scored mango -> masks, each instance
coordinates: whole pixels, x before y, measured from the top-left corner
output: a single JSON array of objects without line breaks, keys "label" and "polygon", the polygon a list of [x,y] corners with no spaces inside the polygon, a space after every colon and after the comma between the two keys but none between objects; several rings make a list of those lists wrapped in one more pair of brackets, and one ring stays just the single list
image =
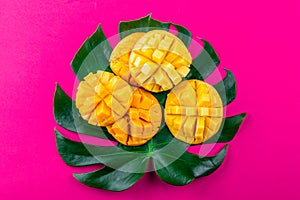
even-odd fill
[{"label": "scored mango", "polygon": [[121,40],[112,51],[109,61],[110,61],[110,67],[114,73],[132,85],[137,85],[136,81],[133,79],[130,73],[129,68],[129,58],[132,50],[137,41],[146,33],[143,32],[137,32],[129,35]]},{"label": "scored mango", "polygon": [[108,131],[116,140],[125,145],[132,146],[136,146],[144,144],[148,141],[156,134],[160,127],[162,118],[162,113],[161,108],[159,103],[153,95],[141,88],[137,88],[133,93],[132,102],[128,111],[123,117],[111,125],[107,127]]},{"label": "scored mango", "polygon": [[131,96],[132,90],[128,83],[127,83],[119,77],[111,73],[99,70],[97,73],[89,73],[79,84],[76,95],[76,106],[83,119],[87,120],[89,124],[100,126],[105,126],[110,125],[125,115],[128,110],[132,100]]},{"label": "scored mango", "polygon": [[180,140],[190,144],[198,144],[207,140],[217,133],[221,125],[223,117],[223,107],[221,99],[217,91],[210,85],[202,81],[193,79],[182,82],[172,89],[172,91],[168,94],[165,107],[165,118],[168,128],[175,137]]},{"label": "scored mango", "polygon": [[161,30],[154,30],[148,32],[141,37],[136,43],[130,55],[129,60],[129,67],[131,75],[135,80],[138,84],[147,90],[153,92],[159,92],[168,90],[179,83],[182,79],[184,77],[189,73],[190,69],[189,68],[192,61],[192,58],[188,50],[182,41],[174,35],[169,32]]}]

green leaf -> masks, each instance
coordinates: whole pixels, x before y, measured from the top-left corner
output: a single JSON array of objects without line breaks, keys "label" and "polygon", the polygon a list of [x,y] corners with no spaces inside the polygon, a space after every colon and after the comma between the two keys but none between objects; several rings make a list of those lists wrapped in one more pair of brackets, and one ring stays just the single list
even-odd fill
[{"label": "green leaf", "polygon": [[145,17],[136,20],[128,21],[124,21],[120,22],[119,27],[119,33],[120,39],[122,39],[127,36],[135,32],[147,32],[151,30],[157,29],[166,30],[166,31],[169,30],[170,24],[169,22],[165,23],[152,19],[150,14]]},{"label": "green leaf", "polygon": [[191,70],[189,74],[187,75],[187,79],[196,79],[203,80],[207,78],[216,68],[219,65],[220,61],[216,53],[213,48],[206,40],[202,39],[200,40],[202,40],[204,44],[203,49],[197,57],[193,59],[192,65],[191,66]]},{"label": "green leaf", "polygon": [[147,15],[150,16],[149,23],[149,30],[147,31],[154,30],[163,30],[168,31],[170,27],[171,23],[169,22],[161,22],[157,20],[155,20],[151,18],[151,15]]},{"label": "green leaf", "polygon": [[186,46],[187,47],[189,47],[192,37],[192,33],[189,30],[182,26],[175,24],[172,23],[172,25],[176,28],[178,32],[177,37],[181,39]]},{"label": "green leaf", "polygon": [[79,80],[83,80],[83,78],[91,72],[95,73],[98,70],[102,70],[111,72],[111,69],[109,67],[109,57],[111,53],[112,49],[104,34],[100,25],[99,25],[97,29],[92,36],[85,41],[76,54],[71,63],[72,68],[74,72]]},{"label": "green leaf", "polygon": [[154,160],[154,166],[156,170],[157,175],[164,181],[170,184],[175,185],[185,185],[191,182],[196,178],[208,175],[215,171],[219,167],[223,161],[226,154],[227,145],[216,155],[211,157],[200,157],[194,154],[186,152],[179,158],[172,163],[162,168],[162,164],[168,159],[168,155],[164,155],[162,154],[160,159]]},{"label": "green leaf", "polygon": [[246,113],[243,113],[241,114],[226,118],[223,121],[223,123],[220,129],[213,137],[208,140],[204,142],[205,144],[212,143],[223,143],[230,142],[234,137],[238,131],[238,130],[246,115]]},{"label": "green leaf", "polygon": [[56,142],[57,148],[60,155],[64,161],[65,162],[70,166],[84,166],[96,164],[102,164],[102,162],[95,157],[89,152],[84,144],[80,142],[76,142],[68,139],[63,136],[59,131],[55,130]]},{"label": "green leaf", "polygon": [[167,158],[162,156],[155,160],[154,165],[157,175],[164,181],[170,184],[175,185],[185,185],[189,183],[194,180],[193,172],[192,172],[190,168],[189,163],[186,163],[185,160],[180,159],[180,158],[166,167],[163,166],[167,165],[163,162],[168,159],[165,159]]},{"label": "green leaf", "polygon": [[112,191],[122,191],[127,189],[137,182],[141,177],[142,177],[143,173],[130,173],[110,168],[105,166],[105,167],[99,170],[93,172],[81,174],[74,174],[73,176],[79,181],[84,184],[92,187],[99,188]]},{"label": "green leaf", "polygon": [[[121,166],[133,160],[140,160],[149,157],[147,152],[136,152],[132,153],[132,152],[125,151],[117,146],[98,146],[87,144],[80,142],[76,142],[68,139],[63,136],[59,131],[55,130],[57,148],[59,153],[62,158],[66,163],[71,166],[84,166],[96,164],[104,164],[110,167],[116,168],[120,169]],[[134,171],[132,172],[136,172],[134,167]]]},{"label": "green leaf", "polygon": [[[86,185],[97,188],[100,188],[113,191],[121,191],[129,188],[141,178],[145,171],[150,157],[146,156],[141,156],[142,154],[138,155],[135,153],[123,151],[121,150],[123,154],[135,156],[129,160],[123,161],[121,156],[122,154],[117,152],[113,154],[108,155],[104,156],[108,159],[116,161],[114,162],[120,164],[120,166],[115,166],[111,167],[107,166],[99,170],[93,172],[80,174],[75,174],[73,175],[77,180]],[[103,155],[100,156],[103,157]]]},{"label": "green leaf", "polygon": [[61,126],[66,129],[73,132],[80,132],[78,133],[94,136],[101,138],[108,139],[115,141],[115,140],[108,132],[106,128],[91,125],[87,121],[82,118],[77,108],[74,107],[75,103],[63,90],[57,83],[54,98],[54,114],[56,122]]},{"label": "green leaf", "polygon": [[214,87],[218,92],[221,98],[223,105],[223,106],[227,105],[233,101],[235,99],[236,95],[236,83],[235,79],[233,75],[229,70],[225,69],[224,70],[226,71],[226,75],[224,79],[215,85],[214,86]]},{"label": "green leaf", "polygon": [[170,184],[177,185],[184,185],[189,183],[193,180],[194,180],[193,174],[190,168],[189,167],[189,163],[185,162],[184,160],[180,159],[185,152],[188,145],[182,142],[175,139],[170,142],[170,143],[166,145],[162,148],[157,151],[153,156],[153,161],[155,170],[158,176],[164,181]]},{"label": "green leaf", "polygon": [[173,136],[165,123],[164,123],[160,126],[162,126],[158,134],[154,135],[156,136],[152,139],[153,141],[153,143],[152,144],[154,149],[160,149],[164,147],[172,142],[177,141]]},{"label": "green leaf", "polygon": [[153,97],[154,95],[156,99],[157,99],[161,106],[164,106],[167,98],[167,96],[171,90],[166,90],[168,91],[165,91],[157,93],[152,93]]},{"label": "green leaf", "polygon": [[201,177],[206,176],[212,173],[217,169],[218,169],[224,160],[228,146],[229,145],[225,145],[215,156],[207,157],[200,157],[197,155],[186,152],[182,157],[186,162],[190,163],[190,166],[193,172],[194,177],[197,178]]},{"label": "green leaf", "polygon": [[[127,36],[135,32],[147,32],[151,30],[164,30],[168,31],[170,27],[171,23],[169,22],[161,22],[157,20],[152,19],[150,14],[146,16],[137,20],[125,21],[120,22],[119,27],[119,33],[120,39],[122,39]],[[179,37],[187,47],[188,47],[191,41],[192,33],[184,27],[177,24],[172,24],[177,30],[178,32],[177,37]]]},{"label": "green leaf", "polygon": [[196,79],[201,80],[203,81],[204,79],[201,75],[197,68],[192,64],[190,66],[190,71],[186,77],[184,78],[185,80]]},{"label": "green leaf", "polygon": [[[162,180],[170,184],[177,185],[184,185],[189,183],[197,177],[207,175],[219,167],[221,163],[223,154],[220,153],[213,157],[202,157],[186,152],[187,144],[173,138],[165,125],[163,128],[151,141],[144,145],[144,148],[138,147],[129,147],[124,145],[125,149],[118,146],[109,147],[95,146],[69,140],[56,131],[57,147],[61,156],[66,163],[72,166],[82,166],[102,163],[108,167],[86,174],[79,174],[75,176],[79,181],[89,186],[116,191],[126,189],[136,182],[145,170],[147,164],[150,158],[152,158],[157,173]],[[115,179],[116,176],[120,176],[122,180],[120,180],[121,186],[119,186],[119,182]],[[128,179],[135,180],[129,183],[128,184]]]}]

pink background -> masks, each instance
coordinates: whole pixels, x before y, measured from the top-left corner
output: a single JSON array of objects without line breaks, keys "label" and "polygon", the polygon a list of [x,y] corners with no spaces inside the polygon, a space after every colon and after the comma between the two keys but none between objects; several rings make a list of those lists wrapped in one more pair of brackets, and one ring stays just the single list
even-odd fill
[{"label": "pink background", "polygon": [[[103,1],[76,1],[70,0],[42,2],[36,1],[1,0],[0,5],[0,89],[1,99],[0,114],[0,199],[125,199],[163,199],[167,198],[206,199],[300,199],[299,181],[300,177],[300,133],[298,127],[300,94],[299,89],[299,34],[300,6],[296,0],[274,1],[253,0],[248,3],[239,0],[219,1],[199,1],[177,0],[160,2],[151,0]],[[69,65],[73,56],[87,36],[91,35],[100,22],[107,36],[111,36],[117,33],[119,21],[135,19],[146,15],[151,12],[154,18],[163,21],[170,21],[186,26],[193,34],[206,39],[214,46],[221,59],[221,66],[228,68],[236,75],[238,92],[236,101],[229,106],[228,114],[236,114],[246,111],[248,115],[235,139],[231,142],[227,157],[220,169],[210,176],[195,181],[184,187],[173,187],[161,181],[157,177],[147,174],[133,188],[121,193],[116,193],[90,188],[79,183],[72,177],[72,173],[88,171],[93,168],[72,168],[63,163],[56,150],[53,129],[56,125],[53,116],[53,95],[56,81],[71,95],[75,77]]]}]

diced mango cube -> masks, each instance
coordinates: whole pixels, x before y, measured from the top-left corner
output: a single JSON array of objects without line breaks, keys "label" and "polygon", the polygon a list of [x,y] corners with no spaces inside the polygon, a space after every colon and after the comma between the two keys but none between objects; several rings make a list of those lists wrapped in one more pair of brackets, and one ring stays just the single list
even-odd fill
[{"label": "diced mango cube", "polygon": [[141,32],[137,32],[129,35],[121,40],[116,46],[113,50],[109,59],[111,64],[110,67],[114,73],[132,85],[137,85],[136,81],[132,78],[129,69],[129,58],[134,46],[136,43],[145,33]]},{"label": "diced mango cube", "polygon": [[[141,145],[145,143],[151,139],[157,132],[160,126],[162,118],[162,114],[159,103],[154,96],[150,93],[140,88],[134,90],[132,95],[132,99],[130,107],[127,113],[121,118],[115,122],[111,125],[107,127],[108,132],[117,140],[121,143],[125,145],[132,146],[136,146]],[[118,127],[118,129],[123,131],[114,131],[113,127]],[[122,129],[122,127],[126,127],[126,129]]]},{"label": "diced mango cube", "polygon": [[[129,58],[129,69],[132,73],[131,74],[137,83],[144,88],[152,92],[158,92],[165,91],[170,89],[181,81],[183,76],[184,78],[189,71],[189,67],[192,61],[191,55],[186,47],[182,41],[174,35],[169,32],[161,30],[154,30],[146,33],[136,42],[132,51]],[[164,69],[165,62],[170,63],[170,65],[177,65],[172,72],[172,68]],[[149,62],[153,65],[148,65],[144,68],[143,65]],[[151,80],[150,76],[155,77]],[[181,70],[177,71],[177,68]]]},{"label": "diced mango cube", "polygon": [[[165,113],[166,123],[172,134],[178,139],[183,141],[187,143],[198,144],[203,142],[207,140],[215,134],[219,129],[221,125],[223,114],[223,106],[220,97],[214,88],[208,84],[202,81],[198,80],[187,80],[189,81],[184,81],[174,87],[172,91],[168,94],[165,106]],[[211,102],[214,98],[214,103]]]},{"label": "diced mango cube", "polygon": [[[121,117],[125,115],[131,103],[131,96],[132,90],[130,86],[123,80],[111,73],[102,71],[97,71],[97,73],[91,73],[84,77],[84,81],[81,81],[78,87],[76,95],[76,106],[78,109],[81,116],[91,124],[99,126],[106,126],[111,124],[115,121]],[[118,110],[118,112],[112,112],[112,110]],[[119,90],[118,87],[122,87],[122,90]]]}]

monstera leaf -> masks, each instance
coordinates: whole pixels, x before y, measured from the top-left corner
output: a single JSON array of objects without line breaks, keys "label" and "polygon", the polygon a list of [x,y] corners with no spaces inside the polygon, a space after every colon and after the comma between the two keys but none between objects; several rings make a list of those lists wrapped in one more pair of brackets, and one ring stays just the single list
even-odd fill
[{"label": "monstera leaf", "polygon": [[[71,166],[82,166],[98,164],[107,165],[99,170],[83,174],[75,174],[74,177],[84,184],[94,187],[116,191],[120,191],[128,188],[141,178],[145,170],[150,159],[152,159],[157,174],[160,178],[168,183],[176,185],[184,185],[189,183],[196,178],[210,174],[218,168],[224,159],[226,152],[226,145],[217,155],[210,157],[200,157],[197,155],[189,153],[185,151],[187,145],[177,140],[173,141],[173,139],[165,128],[148,143],[138,149],[130,149],[129,152],[127,146],[125,151],[121,146],[95,146],[73,141],[66,138],[55,129],[58,150],[61,156],[66,163]],[[169,140],[168,144],[165,140]]]},{"label": "monstera leaf", "polygon": [[[150,141],[143,145],[133,147],[120,144],[110,135],[105,127],[93,126],[83,119],[75,106],[75,102],[65,92],[57,83],[54,98],[54,116],[58,125],[77,134],[82,134],[100,138],[112,141],[118,144],[111,146],[97,146],[71,140],[63,136],[59,131],[55,129],[56,143],[58,151],[60,155],[67,165],[76,167],[102,164],[104,166],[98,170],[87,173],[79,174],[73,174],[75,178],[82,183],[89,186],[114,191],[121,191],[127,189],[136,183],[148,169],[154,170],[161,180],[173,185],[185,185],[197,178],[208,175],[215,171],[222,163],[226,154],[227,144],[216,155],[208,157],[196,155],[187,151],[189,145],[174,138],[167,127],[164,123],[159,131]],[[82,80],[88,73],[103,70],[111,72],[109,65],[109,59],[112,49],[100,26],[99,26],[93,35],[87,39],[77,52],[71,64],[74,72],[78,79]],[[177,35],[188,48],[192,39],[192,33],[182,26],[168,22],[164,23],[153,19],[149,15],[140,19],[126,22],[121,22],[119,26],[119,37],[121,39],[134,32],[145,32],[156,29],[166,30],[167,31],[172,27],[177,30]],[[220,61],[212,46],[206,40],[200,39],[203,43],[203,49],[193,60],[190,72],[185,79],[192,79],[205,80],[214,70],[218,70],[218,66]],[[225,143],[229,142],[233,139],[246,115],[247,114],[243,113],[238,115],[224,118],[219,132],[207,141],[201,145],[212,143]],[[232,102],[236,95],[236,83],[233,74],[226,68],[226,76],[221,81],[214,86],[220,95],[224,106]],[[167,95],[170,91],[165,91],[158,93],[152,93],[163,107],[166,101]]]}]

